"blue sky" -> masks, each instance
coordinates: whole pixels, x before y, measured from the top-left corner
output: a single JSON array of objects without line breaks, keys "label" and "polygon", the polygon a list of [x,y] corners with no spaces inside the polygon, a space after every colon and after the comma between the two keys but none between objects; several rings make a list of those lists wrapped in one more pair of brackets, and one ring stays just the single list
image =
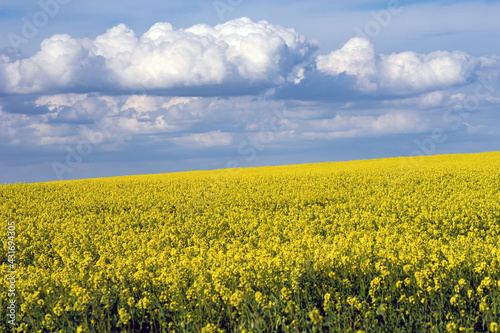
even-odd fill
[{"label": "blue sky", "polygon": [[500,84],[499,1],[258,1],[237,0],[203,1],[121,1],[119,5],[110,1],[41,0],[24,2],[4,0],[0,5],[0,182],[31,182],[232,167],[244,167],[448,153],[464,153],[500,150]]}]

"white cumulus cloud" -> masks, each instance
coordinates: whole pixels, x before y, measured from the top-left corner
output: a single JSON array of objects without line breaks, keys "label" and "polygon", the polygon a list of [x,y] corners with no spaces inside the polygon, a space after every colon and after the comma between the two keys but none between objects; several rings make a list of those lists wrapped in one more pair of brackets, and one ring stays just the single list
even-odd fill
[{"label": "white cumulus cloud", "polygon": [[415,52],[408,51],[403,53],[387,55],[381,55],[379,66],[379,84],[381,88],[402,90],[407,91],[424,91],[430,89],[437,89],[465,83],[471,77],[479,62],[471,56],[459,51],[450,52],[444,51],[438,51],[427,54],[419,54]]},{"label": "white cumulus cloud", "polygon": [[88,52],[85,48],[86,40],[79,41],[72,38],[68,35],[62,35],[55,35],[41,43],[41,49],[31,57],[14,61],[7,58],[0,59],[0,82],[4,81],[0,88],[5,93],[27,93],[49,91],[53,89],[62,89],[69,86],[75,85],[75,81],[83,79],[86,74],[84,68],[88,66],[89,60]]},{"label": "white cumulus cloud", "polygon": [[368,77],[376,73],[375,62],[375,54],[373,45],[367,40],[363,38],[356,37],[351,39],[340,49],[332,52],[328,55],[318,56],[316,61],[318,70],[334,76],[344,73],[348,75],[357,76],[360,87],[366,90],[370,90],[375,88],[375,85],[367,80]]},{"label": "white cumulus cloud", "polygon": [[405,93],[423,92],[441,89],[456,85],[464,84],[471,80],[476,70],[485,65],[493,63],[486,58],[480,59],[459,51],[450,52],[446,51],[438,51],[427,54],[421,54],[411,51],[387,55],[381,54],[376,56],[372,43],[363,38],[356,37],[348,41],[341,49],[334,51],[327,55],[318,56],[316,60],[316,69],[331,76],[337,76],[343,73],[357,79],[357,88],[365,92],[381,91],[398,94]]},{"label": "white cumulus cloud", "polygon": [[48,91],[70,92],[74,90],[100,91],[105,90],[124,91],[128,93],[135,89],[184,89],[194,87],[219,85],[264,86],[283,84],[289,75],[306,62],[317,47],[307,41],[293,29],[271,24],[266,21],[254,22],[247,18],[240,18],[212,27],[204,24],[196,25],[186,29],[176,29],[169,23],[157,23],[141,36],[137,36],[133,30],[123,24],[113,27],[93,40],[85,39],[77,39],[65,34],[52,36],[42,42],[40,51],[28,58],[12,60],[6,56],[0,56],[0,92],[13,94],[24,93],[44,93]]}]

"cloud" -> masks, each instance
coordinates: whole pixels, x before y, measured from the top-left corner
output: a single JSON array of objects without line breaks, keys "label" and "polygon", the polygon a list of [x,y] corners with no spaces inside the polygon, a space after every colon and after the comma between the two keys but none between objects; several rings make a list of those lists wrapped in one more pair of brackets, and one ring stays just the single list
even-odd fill
[{"label": "cloud", "polygon": [[186,104],[199,98],[195,97],[174,97],[166,99],[162,97],[157,96],[143,95],[130,95],[125,103],[121,108],[122,112],[124,110],[132,109],[141,114],[144,113],[157,111],[162,108],[167,109],[172,106]]},{"label": "cloud", "polygon": [[45,149],[57,151],[62,149],[61,145],[75,145],[88,141],[88,137],[99,136],[103,145],[112,144],[116,147],[129,141],[139,140],[145,144],[161,143],[191,148],[231,145],[233,137],[231,133],[241,131],[244,126],[240,122],[264,122],[270,117],[266,113],[273,107],[282,103],[273,101],[264,101],[251,97],[218,98],[176,97],[142,95],[122,96],[105,96],[107,95],[91,94],[64,94],[41,96],[29,102],[26,108],[43,109],[44,113],[7,113],[0,98],[0,143],[8,145],[22,145],[28,147],[41,147]]},{"label": "cloud", "polygon": [[17,132],[17,128],[20,122],[23,115],[15,115],[4,112],[2,107],[0,104],[0,139],[3,143],[16,144],[17,142],[15,136]]},{"label": "cloud", "polygon": [[351,39],[340,49],[332,52],[328,55],[318,56],[316,60],[317,69],[322,72],[335,76],[344,73],[358,78],[358,86],[364,90],[371,90],[375,89],[375,84],[368,81],[367,78],[376,73],[375,62],[375,54],[373,45],[367,40],[363,38],[356,37]]},{"label": "cloud", "polygon": [[463,52],[457,51],[452,52],[442,51],[438,51],[427,54],[419,54],[415,52],[408,51],[403,53],[387,55],[381,55],[379,66],[379,88],[387,90],[393,90],[405,92],[417,91],[418,92],[444,88],[467,83],[472,77],[474,70],[479,66],[479,61]]},{"label": "cloud", "polygon": [[432,92],[420,94],[420,95],[405,98],[395,99],[388,99],[383,101],[383,105],[402,108],[409,107],[414,109],[425,110],[431,110],[435,108],[452,105],[454,103],[451,99],[450,93],[446,91],[432,91]]},{"label": "cloud", "polygon": [[232,142],[232,135],[229,133],[224,133],[220,131],[212,131],[205,133],[193,133],[182,136],[184,137],[174,138],[172,141],[177,144],[184,147],[193,148],[202,148],[224,146],[230,145]]},{"label": "cloud", "polygon": [[10,94],[72,92],[120,91],[128,94],[133,90],[158,90],[183,89],[194,94],[198,93],[188,88],[208,86],[220,87],[239,85],[243,87],[265,87],[283,84],[291,73],[298,72],[301,64],[308,62],[311,55],[317,48],[294,30],[271,24],[265,21],[254,22],[247,18],[240,18],[213,27],[203,24],[196,25],[186,29],[176,29],[169,23],[155,23],[143,36],[137,37],[132,29],[123,24],[114,27],[93,39],[76,39],[66,34],[55,35],[41,42],[41,50],[29,58],[12,60],[6,55],[0,55],[0,92]]},{"label": "cloud", "polygon": [[426,128],[422,123],[420,116],[417,112],[405,111],[400,111],[398,112],[389,112],[378,117],[371,123],[371,127],[374,133],[379,134],[395,134],[416,133],[424,131]]},{"label": "cloud", "polygon": [[37,107],[44,106],[51,111],[43,116],[44,121],[55,123],[72,123],[89,124],[104,117],[116,116],[119,112],[118,103],[118,99],[108,96],[103,96],[95,94],[61,94],[57,95],[42,96],[36,99],[34,103]]},{"label": "cloud", "polygon": [[353,115],[338,114],[333,118],[329,118],[314,120],[305,120],[299,127],[304,129],[299,137],[310,140],[331,140],[341,138],[363,137],[367,136],[369,137],[392,134],[399,134],[418,133],[427,130],[429,126],[420,116],[417,112],[409,110],[394,110],[378,115],[364,115],[361,113]]},{"label": "cloud", "polygon": [[52,36],[41,43],[41,49],[33,57],[12,61],[6,57],[0,58],[0,82],[4,82],[0,86],[0,91],[7,94],[44,93],[50,92],[55,90],[66,91],[73,89],[80,89],[90,84],[101,87],[106,75],[106,68],[101,68],[100,59],[90,57],[88,47],[92,44],[87,40],[76,40],[65,34]]},{"label": "cloud", "polygon": [[[433,92],[428,94],[399,99],[400,103],[395,103],[393,98],[366,101],[357,100],[346,103],[318,101],[281,101],[253,96],[192,98],[142,95],[128,96],[110,96],[95,94],[70,94],[43,96],[29,102],[35,107],[46,110],[46,113],[8,113],[0,97],[0,168],[46,162],[50,171],[53,162],[66,164],[68,156],[80,151],[81,165],[71,167],[79,172],[92,166],[97,170],[98,164],[112,161],[125,168],[131,159],[146,164],[156,161],[165,163],[196,157],[220,160],[220,164],[210,164],[210,168],[223,168],[229,160],[235,159],[243,166],[267,163],[271,157],[277,163],[284,163],[279,157],[296,151],[323,159],[335,159],[339,151],[366,152],[385,148],[387,153],[396,154],[391,149],[398,148],[397,154],[409,153],[416,137],[425,138],[438,126],[446,130],[451,142],[459,142],[466,136],[484,137],[493,133],[498,126],[497,105],[484,104],[481,111],[464,120],[472,126],[462,125],[458,130],[451,127],[455,124],[443,122],[443,115],[457,103],[462,103],[469,95],[465,92]],[[207,167],[208,161],[204,160],[192,168]],[[78,177],[75,173],[64,173],[63,178]],[[71,111],[76,118],[62,117]],[[306,161],[297,158],[297,164]],[[160,165],[156,172],[163,172]],[[428,111],[427,104],[434,108]],[[81,121],[91,118],[92,122]],[[20,171],[9,169],[11,173]],[[116,171],[109,169],[110,175]],[[365,155],[356,155],[359,159]]]},{"label": "cloud", "polygon": [[[374,46],[369,40],[359,37],[352,38],[341,48],[326,55],[311,57],[318,47],[315,42],[309,42],[292,28],[287,28],[264,21],[255,22],[248,18],[240,18],[214,26],[203,24],[177,29],[167,22],[156,23],[140,37],[125,24],[119,24],[93,39],[72,37],[67,34],[58,34],[44,40],[38,52],[31,57],[19,59],[6,53],[0,55],[0,94],[31,94],[46,95],[95,92],[112,95],[136,95],[203,96],[261,95],[274,90],[277,98],[327,99],[367,97],[381,95],[406,95],[426,93],[472,82],[483,72],[500,68],[499,56],[475,57],[459,51],[439,51],[423,54],[412,51],[389,54],[376,54]],[[142,106],[142,113],[160,107],[150,100]]]},{"label": "cloud", "polygon": [[427,54],[421,54],[411,51],[386,55],[375,55],[373,44],[364,38],[356,37],[348,41],[341,49],[334,51],[327,55],[318,56],[316,60],[316,67],[318,71],[334,77],[339,76],[343,74],[356,79],[356,89],[369,93],[381,92],[387,94],[403,94],[420,93],[447,88],[452,86],[465,84],[472,80],[477,70],[482,66],[492,66],[497,62],[485,57],[480,59],[459,51],[450,52],[446,51],[438,51]]}]

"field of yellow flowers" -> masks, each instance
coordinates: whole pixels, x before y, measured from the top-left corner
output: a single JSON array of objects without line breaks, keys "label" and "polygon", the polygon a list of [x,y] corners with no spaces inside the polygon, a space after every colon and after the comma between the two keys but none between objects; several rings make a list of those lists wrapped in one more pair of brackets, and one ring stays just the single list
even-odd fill
[{"label": "field of yellow flowers", "polygon": [[[500,152],[433,156],[412,159],[404,158],[166,174],[27,184],[21,183],[0,185],[0,220],[3,224],[2,272],[4,277],[15,267],[15,297],[8,279],[2,279],[0,331],[7,332],[323,332],[500,332]],[[14,298],[16,326],[9,324],[9,303]],[[11,246],[15,246],[15,257],[8,257]]]}]

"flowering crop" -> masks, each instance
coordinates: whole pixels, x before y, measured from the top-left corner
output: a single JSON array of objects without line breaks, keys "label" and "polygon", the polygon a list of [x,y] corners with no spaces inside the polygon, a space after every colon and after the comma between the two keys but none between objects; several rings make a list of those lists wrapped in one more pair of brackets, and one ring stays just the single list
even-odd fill
[{"label": "flowering crop", "polygon": [[[2,279],[0,331],[35,332],[214,332],[235,331],[258,332],[291,331],[450,332],[499,331],[500,302],[500,152],[422,157],[418,164],[404,163],[404,158],[166,174],[27,184],[0,185],[0,221],[16,223],[16,282],[17,326],[12,326],[6,321],[9,281]],[[8,237],[2,236],[2,272],[8,272]]]}]

